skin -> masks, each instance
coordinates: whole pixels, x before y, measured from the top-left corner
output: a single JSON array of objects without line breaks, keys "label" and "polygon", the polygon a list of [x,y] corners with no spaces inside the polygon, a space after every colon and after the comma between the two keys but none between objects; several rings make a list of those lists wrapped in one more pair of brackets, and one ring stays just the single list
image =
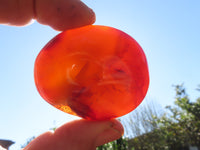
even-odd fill
[{"label": "skin", "polygon": [[67,123],[60,127],[55,130],[55,132],[47,132],[41,135],[31,142],[24,150],[42,150],[46,149],[51,150],[95,150],[97,146],[99,146],[116,139],[120,138],[123,132],[123,128],[119,121],[115,120],[105,121],[89,121],[85,120],[81,119],[83,120],[78,120],[68,123]]},{"label": "skin", "polygon": [[79,0],[0,0],[0,23],[2,24],[13,25],[21,26],[26,25],[33,19],[37,20],[39,23],[50,26],[56,30],[58,30],[62,31],[68,29],[82,26],[91,24],[95,22],[95,15],[93,11],[82,2]]},{"label": "skin", "polygon": [[[86,25],[93,24],[95,21],[95,16],[94,12],[83,3],[79,0],[0,0],[0,24],[18,26],[22,26],[30,24],[33,19],[44,25],[50,25],[53,29],[61,31],[68,29],[79,27]],[[124,130],[122,124],[118,121],[114,119],[106,121],[89,121],[81,119],[67,123],[60,127],[55,130],[55,132],[46,132],[42,134],[33,140],[24,150],[42,150],[46,149],[51,150],[95,150],[97,146],[99,146],[111,141],[115,140],[119,138],[123,135]]]}]

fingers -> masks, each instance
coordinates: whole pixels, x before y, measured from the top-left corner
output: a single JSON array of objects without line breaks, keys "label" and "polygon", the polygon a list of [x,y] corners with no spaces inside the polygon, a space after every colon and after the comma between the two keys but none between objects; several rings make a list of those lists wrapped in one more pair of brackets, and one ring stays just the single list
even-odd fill
[{"label": "fingers", "polygon": [[48,132],[45,133],[41,135],[30,143],[25,149],[26,150],[42,150],[46,149],[51,150],[80,150],[78,149],[85,150],[95,150],[97,146],[99,146],[106,143],[117,139],[121,137],[124,131],[122,126],[120,122],[116,120],[106,121],[92,121],[82,120],[78,120],[66,124],[56,129],[54,133]]},{"label": "fingers", "polygon": [[0,0],[0,23],[3,24],[15,25],[20,26],[28,24],[32,19],[36,19],[39,23],[51,26],[53,28],[60,31],[68,29],[82,26],[91,24],[95,22],[95,15],[93,11],[89,8],[82,2],[79,0]]},{"label": "fingers", "polygon": [[[48,24],[52,27],[57,30],[63,30],[71,28],[79,27],[84,25],[88,25],[94,23],[95,19],[95,15],[94,12],[83,3],[79,0],[35,0],[35,16],[38,22],[42,24]],[[47,4],[48,2],[48,6]]]},{"label": "fingers", "polygon": [[16,25],[24,25],[28,23],[32,19],[34,15],[33,10],[33,0],[0,0],[0,22],[1,24]]}]

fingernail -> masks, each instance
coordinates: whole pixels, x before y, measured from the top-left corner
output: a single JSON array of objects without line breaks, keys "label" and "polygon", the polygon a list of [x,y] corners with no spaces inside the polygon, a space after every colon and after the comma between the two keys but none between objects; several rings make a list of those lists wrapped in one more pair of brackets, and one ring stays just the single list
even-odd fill
[{"label": "fingernail", "polygon": [[124,129],[121,123],[119,123],[121,122],[117,120],[113,120],[111,121],[112,125],[111,123],[112,130],[113,129],[117,132],[122,136],[124,133]]},{"label": "fingernail", "polygon": [[109,123],[109,127],[108,127],[102,132],[97,136],[96,142],[96,146],[99,146],[104,144],[118,139],[123,135],[124,131],[122,124],[117,120],[110,120]]}]

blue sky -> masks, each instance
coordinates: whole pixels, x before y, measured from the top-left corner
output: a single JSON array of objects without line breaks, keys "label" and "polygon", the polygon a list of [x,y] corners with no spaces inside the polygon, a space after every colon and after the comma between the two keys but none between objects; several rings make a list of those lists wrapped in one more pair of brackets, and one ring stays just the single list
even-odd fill
[{"label": "blue sky", "polygon": [[[137,40],[146,54],[149,66],[150,76],[150,85],[148,93],[145,100],[156,100],[161,106],[172,105],[174,100],[175,93],[172,85],[184,83],[190,97],[194,100],[199,94],[195,89],[200,82],[200,0],[194,0],[193,1],[179,0],[175,1],[171,0],[166,1],[154,0],[149,1],[123,0],[82,0],[87,4],[96,12],[97,19],[95,24],[111,26],[119,29],[127,33]],[[64,123],[77,118],[64,113],[52,107],[43,100],[38,93],[35,87],[33,76],[33,71],[34,61],[38,53],[46,43],[58,33],[49,27],[41,25],[36,22],[26,27],[13,27],[0,25],[0,115],[1,120],[0,125],[0,138],[10,139],[16,142],[10,149],[20,149],[20,145],[25,143],[28,138],[35,136],[53,127],[62,125]]]}]

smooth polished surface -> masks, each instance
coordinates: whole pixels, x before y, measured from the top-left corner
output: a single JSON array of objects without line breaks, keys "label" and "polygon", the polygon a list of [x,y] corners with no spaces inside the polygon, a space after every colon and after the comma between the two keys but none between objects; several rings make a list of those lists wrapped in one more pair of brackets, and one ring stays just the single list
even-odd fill
[{"label": "smooth polished surface", "polygon": [[145,55],[139,44],[131,37],[125,33],[117,29],[104,26],[90,25],[84,27],[68,30],[59,34],[48,43],[40,52],[35,62],[34,74],[36,86],[40,94],[48,103],[61,110],[70,114],[76,115],[89,120],[106,120],[118,117],[126,114],[132,111],[141,103],[145,96],[149,85],[149,76],[148,67]]}]

